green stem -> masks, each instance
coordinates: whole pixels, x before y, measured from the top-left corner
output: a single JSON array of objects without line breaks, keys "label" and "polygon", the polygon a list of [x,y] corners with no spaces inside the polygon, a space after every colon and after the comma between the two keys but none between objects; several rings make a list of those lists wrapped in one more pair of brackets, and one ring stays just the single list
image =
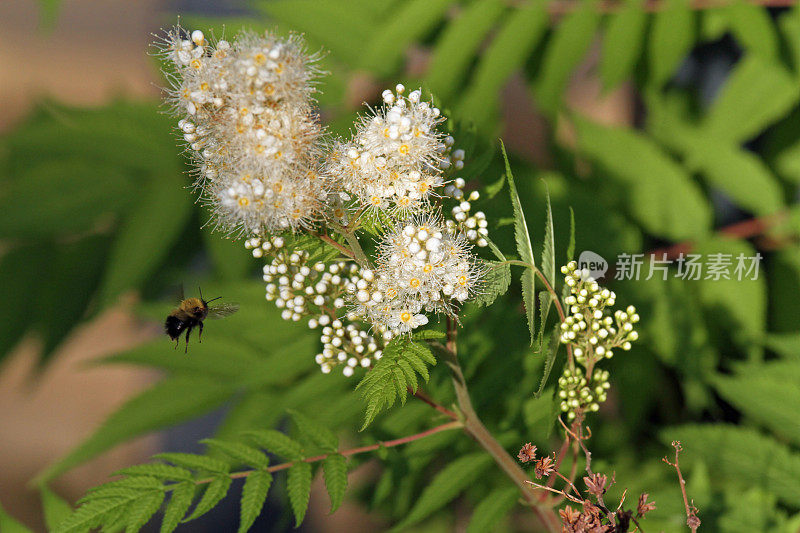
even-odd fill
[{"label": "green stem", "polygon": [[560,530],[559,520],[551,509],[543,507],[535,496],[528,484],[529,478],[525,472],[492,435],[480,420],[472,405],[465,380],[456,354],[456,335],[455,322],[448,318],[448,333],[447,346],[437,345],[443,355],[450,370],[455,390],[458,406],[463,419],[464,431],[474,438],[492,457],[509,478],[517,485],[526,502],[533,510],[547,531],[556,532]]},{"label": "green stem", "polygon": [[369,268],[369,261],[356,235],[354,230],[340,225],[336,223],[331,222],[330,225],[345,238],[354,259],[359,265],[365,268]]}]

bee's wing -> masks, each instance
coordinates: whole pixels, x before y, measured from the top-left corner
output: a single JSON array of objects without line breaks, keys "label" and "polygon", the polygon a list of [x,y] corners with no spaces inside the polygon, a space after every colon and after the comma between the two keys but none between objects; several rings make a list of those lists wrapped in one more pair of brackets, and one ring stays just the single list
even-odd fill
[{"label": "bee's wing", "polygon": [[215,306],[210,307],[208,313],[208,318],[216,319],[225,317],[230,315],[234,313],[239,310],[239,305],[234,303],[228,303],[226,304],[222,304]]}]

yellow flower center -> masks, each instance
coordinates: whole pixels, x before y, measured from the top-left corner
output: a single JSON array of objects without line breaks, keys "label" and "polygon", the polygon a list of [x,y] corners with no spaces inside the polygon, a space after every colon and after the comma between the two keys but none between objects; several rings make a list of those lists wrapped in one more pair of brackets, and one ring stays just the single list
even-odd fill
[{"label": "yellow flower center", "polygon": [[416,288],[420,286],[420,280],[416,278],[412,278],[409,283],[410,286],[414,288]]},{"label": "yellow flower center", "polygon": [[409,153],[409,149],[408,145],[404,144],[402,144],[398,149],[401,154],[406,155]]},{"label": "yellow flower center", "polygon": [[427,273],[431,272],[433,268],[431,264],[427,264],[423,267],[423,271],[426,273]]},{"label": "yellow flower center", "polygon": [[248,206],[249,204],[250,203],[248,198],[244,197],[240,197],[238,200],[238,202],[239,206],[244,207]]},{"label": "yellow flower center", "polygon": [[263,53],[258,53],[253,58],[256,65],[261,65],[265,63],[266,61],[266,57]]},{"label": "yellow flower center", "polygon": [[467,281],[467,277],[462,275],[458,279],[458,283],[463,286],[464,285],[465,285]]},{"label": "yellow flower center", "polygon": [[400,314],[400,318],[403,323],[407,323],[411,320],[412,316],[408,311],[405,311]]}]

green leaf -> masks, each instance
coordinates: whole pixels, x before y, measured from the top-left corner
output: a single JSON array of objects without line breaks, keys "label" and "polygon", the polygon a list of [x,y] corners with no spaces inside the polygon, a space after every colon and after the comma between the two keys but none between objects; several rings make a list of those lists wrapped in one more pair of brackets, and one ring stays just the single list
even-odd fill
[{"label": "green leaf", "polygon": [[0,530],[4,533],[32,533],[32,530],[14,518],[9,514],[0,505]]},{"label": "green leaf", "polygon": [[555,264],[554,233],[552,212],[550,198],[549,190],[545,181],[546,207],[545,232],[541,260],[542,268],[542,272],[552,287],[555,287],[556,269]]},{"label": "green leaf", "polygon": [[612,89],[628,77],[631,73],[641,52],[647,19],[642,0],[627,0],[622,8],[612,15],[604,35],[600,63],[600,75],[606,90]]},{"label": "green leaf", "polygon": [[218,475],[209,483],[201,499],[189,517],[180,521],[183,523],[193,520],[205,514],[213,508],[226,496],[232,482],[232,479],[226,475]]},{"label": "green leaf", "polygon": [[261,512],[273,479],[270,472],[258,470],[248,475],[242,490],[242,497],[241,501],[239,533],[245,533],[252,525]]},{"label": "green leaf", "polygon": [[[72,508],[67,502],[48,487],[44,485],[40,487],[41,498],[45,521],[48,530],[54,530],[72,514]],[[1,525],[0,531],[5,531]]]},{"label": "green leaf", "polygon": [[682,441],[683,449],[681,456],[681,464],[689,465],[698,460],[705,462],[713,476],[713,481],[718,487],[761,488],[777,495],[779,500],[794,507],[800,506],[800,454],[791,451],[784,445],[750,428],[738,427],[721,424],[697,424],[665,429],[661,431],[661,440],[666,443],[676,440]]},{"label": "green leaf", "polygon": [[[508,79],[514,72],[521,68],[544,34],[547,27],[549,16],[544,2],[529,2],[510,10],[500,29],[480,59],[474,73],[467,86],[467,90],[457,108],[460,116],[468,118],[479,127],[487,127],[497,112],[498,95]],[[486,188],[490,198],[494,197]]]},{"label": "green leaf", "polygon": [[[116,516],[125,511],[132,501],[136,499],[139,493],[135,497],[102,498],[87,502],[76,509],[74,513],[70,516],[58,526],[54,533],[84,533],[98,527],[108,519]],[[4,527],[3,532],[7,531]]]},{"label": "green leaf", "polygon": [[31,162],[30,166],[0,193],[0,237],[10,239],[40,238],[89,231],[102,219],[116,216],[127,206],[135,190],[130,180],[113,167],[106,168],[91,161],[75,160],[46,160]]},{"label": "green leaf", "polygon": [[556,328],[551,335],[550,341],[547,348],[547,352],[544,366],[541,380],[538,388],[533,397],[538,399],[541,395],[546,385],[555,362],[560,344],[560,337],[559,330]]},{"label": "green leaf", "polygon": [[222,461],[207,456],[185,453],[170,452],[158,454],[154,458],[173,463],[178,466],[196,470],[205,471],[215,473],[228,473],[229,469],[229,465]]},{"label": "green leaf", "polygon": [[256,430],[249,431],[244,434],[250,440],[258,446],[292,461],[301,460],[305,457],[302,445],[279,431],[273,430]]},{"label": "green leaf", "polygon": [[738,64],[708,111],[703,124],[704,130],[712,137],[737,143],[743,142],[754,137],[772,123],[782,118],[797,104],[800,97],[800,87],[793,76],[777,63],[770,62],[757,55],[751,55],[746,57]]},{"label": "green leaf", "polygon": [[196,486],[192,481],[176,484],[171,492],[170,498],[164,512],[160,533],[170,533],[175,530],[186,514],[194,498]]},{"label": "green leaf", "polygon": [[345,457],[340,454],[331,454],[323,462],[324,481],[331,501],[331,513],[335,512],[341,504],[344,498],[348,482],[347,471],[347,462]]},{"label": "green leaf", "polygon": [[688,0],[667,0],[666,7],[655,14],[649,40],[649,52],[650,82],[658,88],[669,79],[688,53],[694,43],[694,17]]},{"label": "green leaf", "polygon": [[338,449],[339,443],[338,437],[329,429],[315,420],[295,410],[288,410],[301,436],[305,437],[326,452],[334,452]]},{"label": "green leaf", "polygon": [[189,470],[180,467],[157,463],[150,463],[131,466],[117,471],[111,474],[117,476],[149,476],[164,480],[185,481],[191,481],[194,479],[192,474]]},{"label": "green leaf", "polygon": [[511,283],[511,273],[509,264],[500,262],[487,262],[486,269],[480,291],[475,297],[473,301],[478,306],[488,306],[493,304],[497,297],[506,293]]},{"label": "green leaf", "polygon": [[495,22],[505,10],[505,4],[499,0],[477,0],[464,8],[457,18],[447,24],[437,42],[432,54],[427,83],[432,93],[444,102],[448,101],[462,84],[465,73],[476,55],[478,49]]},{"label": "green leaf", "polygon": [[797,422],[797,414],[800,410],[800,389],[796,386],[800,381],[800,359],[759,364],[742,365],[733,377],[719,375],[710,380],[720,396],[751,419],[768,428],[780,437],[788,439],[796,445],[800,444],[800,426]]},{"label": "green leaf", "polygon": [[631,216],[648,231],[654,235],[678,241],[702,236],[707,233],[711,225],[712,214],[702,192],[687,173],[648,138],[629,129],[617,127],[605,127],[576,116],[575,123],[577,127],[579,147],[585,154],[602,165],[625,192]]},{"label": "green leaf", "polygon": [[769,12],[764,7],[751,4],[743,0],[736,0],[723,10],[733,33],[739,43],[748,51],[758,54],[767,59],[779,59],[779,42]]},{"label": "green leaf", "polygon": [[449,464],[434,477],[428,486],[424,489],[411,510],[405,518],[392,529],[398,531],[418,523],[447,504],[477,480],[480,476],[492,463],[492,457],[482,452],[462,456]]},{"label": "green leaf", "polygon": [[467,533],[484,533],[498,529],[497,527],[511,510],[519,498],[519,490],[514,487],[500,489],[495,489],[482,499],[475,509],[473,513],[467,529]]},{"label": "green leaf", "polygon": [[583,58],[588,48],[594,40],[596,30],[600,20],[600,14],[595,2],[591,0],[584,0],[581,5],[564,18],[555,29],[552,37],[544,53],[542,69],[538,77],[535,90],[536,102],[542,110],[552,115],[556,113],[560,107],[567,83],[574,69]]},{"label": "green leaf", "polygon": [[224,441],[215,439],[204,439],[199,442],[208,445],[210,449],[218,451],[231,458],[238,464],[246,464],[258,469],[264,469],[268,467],[269,461],[265,454],[258,450],[250,446],[237,442]]},{"label": "green leaf", "polygon": [[535,261],[525,216],[516,187],[504,145],[501,140],[501,147],[504,158],[506,174],[514,213],[515,240],[520,259],[532,268],[525,267],[522,276],[522,290],[532,345],[535,339],[535,308],[534,275]]},{"label": "green leaf", "polygon": [[575,234],[575,221],[574,212],[571,206],[570,209],[570,231],[568,244],[567,251],[567,262],[572,261],[574,257],[576,243]]},{"label": "green leaf", "polygon": [[800,360],[800,334],[796,333],[789,333],[781,334],[773,333],[767,335],[764,339],[764,345],[771,350],[786,358],[795,358]]},{"label": "green leaf", "polygon": [[[766,165],[757,155],[726,142],[721,142],[707,135],[700,134],[693,137],[689,165],[703,172],[710,182],[718,187],[732,198],[737,205],[758,215],[766,215],[774,213],[783,207],[783,193],[779,182]],[[758,195],[752,192],[758,190]]]},{"label": "green leaf", "polygon": [[382,77],[395,71],[409,45],[426,34],[438,24],[445,15],[453,0],[408,0],[392,10],[391,17],[381,25],[380,30],[375,32],[370,41],[364,43],[364,46],[358,48],[361,59],[359,66]]},{"label": "green leaf", "polygon": [[125,290],[137,286],[145,280],[165,257],[170,247],[179,236],[192,210],[191,193],[185,189],[184,175],[177,169],[167,169],[165,174],[140,187],[141,191],[137,194],[138,204],[128,216],[117,235],[111,250],[101,291],[101,302],[109,303]]},{"label": "green leaf", "polygon": [[125,516],[127,524],[126,530],[131,531],[138,531],[145,526],[153,516],[160,508],[165,496],[165,491],[151,491],[133,501]]},{"label": "green leaf", "polygon": [[416,334],[410,339],[404,336],[396,337],[385,347],[382,357],[371,371],[366,374],[356,388],[361,394],[367,405],[362,431],[369,425],[380,412],[391,407],[399,396],[403,402],[410,386],[414,391],[417,384],[416,377],[409,379],[406,372],[418,372],[427,381],[429,374],[425,365],[433,365],[437,362],[428,345],[417,341],[422,340],[439,338],[442,333],[429,330],[425,330]]},{"label": "green leaf", "polygon": [[48,270],[51,254],[40,245],[33,245],[14,248],[5,252],[0,259],[0,300],[3,304],[0,308],[0,360],[13,348],[31,326],[31,317],[37,313],[36,299],[31,297],[40,287],[41,282]]},{"label": "green leaf", "polygon": [[[759,348],[753,344],[761,339],[766,328],[767,304],[766,281],[760,268],[758,279],[751,280],[753,273],[748,276],[746,270],[750,265],[749,257],[756,257],[757,251],[747,242],[729,238],[715,238],[698,243],[694,251],[704,258],[703,263],[707,264],[719,260],[720,266],[729,261],[729,279],[709,277],[708,267],[703,274],[703,280],[699,282],[698,293],[706,310],[705,314],[714,324],[724,326],[733,339],[743,349],[755,356]],[[739,275],[735,274],[741,255],[743,267]]]},{"label": "green leaf", "polygon": [[165,379],[127,402],[109,417],[89,438],[63,458],[49,467],[37,477],[42,482],[55,477],[115,446],[136,436],[184,421],[206,412],[220,405],[229,398],[233,391],[229,385],[221,384],[214,380],[195,376],[179,376]]},{"label": "green leaf", "polygon": [[289,468],[287,480],[287,488],[290,504],[295,516],[296,528],[302,523],[307,510],[310,493],[312,473],[312,467],[310,463],[300,462]]}]

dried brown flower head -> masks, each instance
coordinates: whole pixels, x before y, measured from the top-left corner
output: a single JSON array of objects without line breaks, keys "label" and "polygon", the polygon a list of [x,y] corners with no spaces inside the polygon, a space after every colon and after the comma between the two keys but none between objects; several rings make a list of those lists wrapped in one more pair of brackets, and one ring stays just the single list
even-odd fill
[{"label": "dried brown flower head", "polygon": [[518,454],[518,459],[523,463],[531,462],[536,460],[536,454],[537,448],[529,442],[522,446]]},{"label": "dried brown flower head", "polygon": [[586,476],[582,479],[586,485],[588,492],[597,498],[601,498],[606,491],[607,477],[605,474],[595,473],[590,476]]},{"label": "dried brown flower head", "polygon": [[538,460],[535,465],[534,470],[534,474],[537,479],[549,476],[554,470],[554,457],[546,456]]},{"label": "dried brown flower head", "polygon": [[639,498],[637,508],[637,518],[643,517],[649,512],[656,509],[655,502],[648,502],[647,500],[649,496],[647,493],[642,493]]}]

